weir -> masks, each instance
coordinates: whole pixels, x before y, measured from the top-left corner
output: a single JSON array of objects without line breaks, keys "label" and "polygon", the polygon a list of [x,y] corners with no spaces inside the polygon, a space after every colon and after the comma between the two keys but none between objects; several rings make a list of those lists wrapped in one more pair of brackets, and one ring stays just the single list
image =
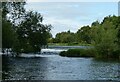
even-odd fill
[{"label": "weir", "polygon": [[29,54],[31,53],[27,54],[22,53],[20,56],[21,57],[31,58],[32,57],[54,57],[54,55],[60,55],[58,54],[62,51],[67,51],[64,49],[41,49],[41,53],[39,54],[31,54],[33,53]]}]

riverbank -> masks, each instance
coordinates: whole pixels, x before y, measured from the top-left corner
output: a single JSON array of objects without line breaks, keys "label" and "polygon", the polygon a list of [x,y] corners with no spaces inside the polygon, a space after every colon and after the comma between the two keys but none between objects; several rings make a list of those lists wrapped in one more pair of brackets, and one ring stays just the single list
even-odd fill
[{"label": "riverbank", "polygon": [[48,43],[48,46],[93,46],[91,44],[87,44],[79,43]]},{"label": "riverbank", "polygon": [[93,48],[89,48],[85,49],[69,49],[66,51],[59,52],[61,53],[58,55],[65,57],[92,57],[96,59],[108,59],[112,60],[110,59],[120,60],[120,55],[119,54],[105,55],[100,54]]},{"label": "riverbank", "polygon": [[88,48],[90,49],[68,49],[67,51],[63,51],[59,54],[60,56],[73,57],[95,57],[96,52],[94,51],[96,50],[92,49]]}]

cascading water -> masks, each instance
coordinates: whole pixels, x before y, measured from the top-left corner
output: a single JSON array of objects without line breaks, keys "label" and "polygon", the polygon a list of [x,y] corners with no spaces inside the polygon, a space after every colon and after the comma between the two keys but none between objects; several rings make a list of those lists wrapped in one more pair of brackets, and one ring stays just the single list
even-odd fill
[{"label": "cascading water", "polygon": [[33,53],[29,54],[25,54],[23,53],[19,56],[22,57],[29,57],[27,58],[32,57],[54,57],[54,55],[60,55],[58,54],[62,51],[66,51],[68,49],[41,49],[41,53],[39,54],[31,54]]}]

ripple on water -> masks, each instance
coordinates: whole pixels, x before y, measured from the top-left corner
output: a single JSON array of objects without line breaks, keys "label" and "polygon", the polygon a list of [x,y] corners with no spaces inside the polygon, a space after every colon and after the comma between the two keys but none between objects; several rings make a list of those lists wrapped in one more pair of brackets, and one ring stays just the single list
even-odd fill
[{"label": "ripple on water", "polygon": [[[118,65],[120,65],[120,63],[116,62],[106,62],[93,60],[92,58],[76,58],[60,57],[59,55],[55,55],[49,56],[45,55],[45,56],[37,58],[8,58],[8,62],[6,66],[7,66],[4,73],[6,74],[6,79],[8,79],[13,80],[11,79],[18,80],[33,80],[31,79],[38,80],[119,80],[119,75],[118,71],[120,71],[120,68],[119,70]],[[6,71],[6,70],[10,70],[8,71]]]}]

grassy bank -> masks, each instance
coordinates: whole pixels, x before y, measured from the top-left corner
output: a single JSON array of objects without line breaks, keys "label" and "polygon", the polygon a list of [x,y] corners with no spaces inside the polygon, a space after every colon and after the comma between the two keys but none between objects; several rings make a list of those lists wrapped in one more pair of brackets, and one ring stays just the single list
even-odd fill
[{"label": "grassy bank", "polygon": [[96,53],[94,49],[69,49],[68,51],[64,51],[60,53],[60,56],[73,57],[94,57]]},{"label": "grassy bank", "polygon": [[65,57],[93,57],[97,59],[113,59],[120,60],[120,55],[118,54],[113,53],[112,55],[105,55],[99,54],[94,48],[90,48],[88,49],[70,49],[66,51],[62,51],[59,55]]},{"label": "grassy bank", "polygon": [[91,46],[91,44],[87,44],[79,43],[48,43],[49,46]]}]

